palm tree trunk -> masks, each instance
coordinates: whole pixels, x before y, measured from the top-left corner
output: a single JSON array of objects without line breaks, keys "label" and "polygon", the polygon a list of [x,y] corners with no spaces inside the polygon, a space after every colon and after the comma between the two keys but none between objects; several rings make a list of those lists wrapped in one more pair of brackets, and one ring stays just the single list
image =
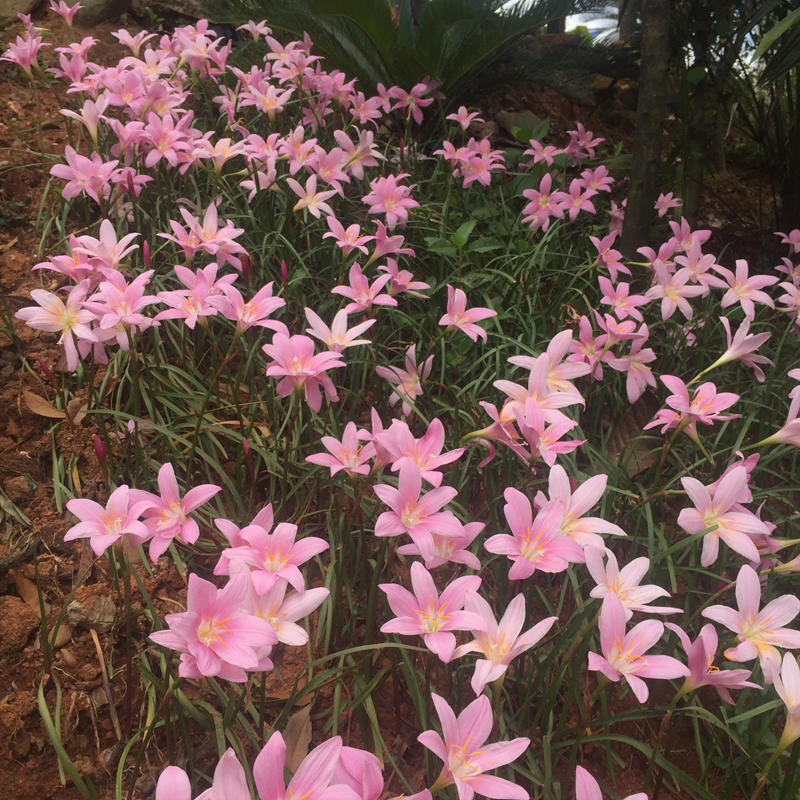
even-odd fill
[{"label": "palm tree trunk", "polygon": [[653,205],[656,197],[662,128],[666,106],[666,88],[670,55],[669,40],[669,22],[670,0],[642,0],[642,47],[632,171],[621,244],[623,254],[630,257],[636,248],[647,243],[653,218]]}]

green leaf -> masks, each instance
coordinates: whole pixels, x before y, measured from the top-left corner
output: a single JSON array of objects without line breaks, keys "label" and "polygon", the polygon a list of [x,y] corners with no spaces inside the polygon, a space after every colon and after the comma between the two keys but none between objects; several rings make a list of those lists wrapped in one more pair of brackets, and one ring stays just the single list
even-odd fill
[{"label": "green leaf", "polygon": [[476,224],[476,220],[470,220],[459,226],[459,228],[451,235],[450,239],[460,251],[466,244],[472,231]]},{"label": "green leaf", "polygon": [[704,67],[697,65],[688,70],[687,75],[687,80],[693,85],[698,85],[706,76],[706,71]]},{"label": "green leaf", "polygon": [[800,21],[800,8],[797,8],[777,23],[763,36],[752,57],[754,61],[759,59],[769,47],[770,47],[791,27]]}]

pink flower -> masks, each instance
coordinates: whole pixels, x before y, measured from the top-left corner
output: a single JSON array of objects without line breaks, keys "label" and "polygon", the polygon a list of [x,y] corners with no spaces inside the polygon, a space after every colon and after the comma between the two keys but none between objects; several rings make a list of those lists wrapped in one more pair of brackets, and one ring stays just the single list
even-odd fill
[{"label": "pink flower", "polygon": [[371,434],[365,430],[357,431],[355,423],[351,420],[345,427],[341,442],[330,436],[322,436],[321,441],[322,445],[327,449],[329,453],[317,453],[307,456],[305,460],[311,463],[330,468],[331,477],[341,470],[351,475],[368,475],[370,471],[369,460],[375,456],[375,445],[370,442],[363,446],[359,445],[358,441],[371,438]]},{"label": "pink flower", "polygon": [[348,313],[346,309],[342,309],[337,312],[329,328],[312,309],[305,307],[305,316],[311,326],[306,332],[323,342],[331,352],[342,353],[346,348],[364,344],[370,344],[369,340],[355,338],[375,324],[376,319],[369,319],[348,329],[347,325]]},{"label": "pink flower", "polygon": [[285,301],[281,298],[273,296],[273,282],[269,282],[259,290],[249,301],[245,302],[240,292],[233,286],[229,284],[223,284],[219,287],[221,294],[215,295],[208,298],[208,304],[217,309],[222,315],[236,323],[236,335],[237,339],[246,330],[254,326],[262,327],[283,333],[286,329],[283,323],[267,318],[275,311],[285,305]]},{"label": "pink flower", "polygon": [[781,242],[790,246],[793,253],[800,253],[800,229],[794,229],[788,234],[781,232],[775,232],[775,235],[781,237]]},{"label": "pink flower", "polygon": [[263,352],[272,359],[266,370],[267,376],[281,378],[277,387],[278,396],[284,397],[294,392],[303,392],[307,403],[315,412],[319,412],[322,398],[320,389],[324,390],[326,397],[333,402],[338,401],[338,396],[331,380],[325,373],[329,369],[345,366],[338,353],[327,351],[314,355],[314,341],[308,337],[300,335],[288,336],[281,333],[274,333],[272,344],[262,346]]},{"label": "pink flower", "polygon": [[666,215],[670,209],[682,207],[683,204],[681,199],[674,197],[672,192],[666,193],[668,194],[660,193],[653,207],[658,211],[658,216],[662,217]]},{"label": "pink flower", "polygon": [[406,255],[415,256],[415,252],[412,248],[403,248],[404,238],[401,234],[393,236],[388,235],[386,226],[380,221],[376,221],[377,228],[375,238],[375,248],[366,265],[387,255]]},{"label": "pink flower", "polygon": [[72,372],[77,368],[82,345],[97,342],[97,337],[90,327],[96,319],[95,314],[83,306],[88,289],[88,282],[82,282],[71,288],[65,303],[57,295],[42,289],[31,289],[31,297],[38,305],[19,309],[14,316],[23,320],[33,329],[61,333],[60,342],[64,348],[67,369]]},{"label": "pink flower", "polygon": [[500,534],[488,538],[483,546],[488,552],[507,556],[513,561],[508,576],[511,580],[528,578],[537,570],[553,573],[564,571],[571,562],[584,562],[583,550],[577,542],[563,534],[559,527],[562,517],[561,503],[550,503],[533,518],[530,500],[518,490],[508,487],[503,494],[506,501],[504,513],[512,535]]},{"label": "pink flower", "polygon": [[800,631],[783,627],[800,613],[800,599],[795,595],[786,594],[771,601],[760,612],[761,583],[757,572],[748,565],[743,565],[738,572],[735,589],[738,611],[719,605],[710,606],[702,611],[702,615],[725,626],[738,635],[740,644],[725,651],[726,658],[738,662],[744,662],[759,658],[765,680],[771,684],[780,671],[781,658],[776,646],[792,649],[800,648]]},{"label": "pink flower", "polygon": [[100,205],[100,197],[107,198],[110,193],[110,184],[111,176],[118,164],[118,160],[104,161],[98,153],[94,153],[88,158],[77,153],[70,145],[65,148],[66,165],[58,164],[50,168],[50,175],[68,181],[62,192],[62,197],[67,198],[73,198],[84,192]]},{"label": "pink flower", "polygon": [[770,530],[763,521],[739,505],[750,500],[747,471],[744,466],[738,465],[724,475],[712,493],[695,478],[683,477],[680,482],[696,507],[683,509],[679,514],[677,522],[687,533],[694,534],[704,531],[701,565],[706,567],[716,562],[720,538],[733,550],[751,561],[760,561],[760,555],[750,535],[755,534],[770,536]]},{"label": "pink flower", "polygon": [[[361,796],[345,783],[334,784],[333,780],[340,762],[342,747],[341,737],[336,736],[322,743],[308,753],[297,768],[288,785],[284,783],[286,752],[286,745],[280,732],[275,731],[255,759],[253,767],[253,776],[260,800],[288,800],[305,798],[313,794],[316,800],[361,800]],[[215,795],[215,800],[224,800],[221,794],[219,798]]]},{"label": "pink flower", "polygon": [[388,96],[398,101],[393,105],[391,110],[404,110],[406,113],[406,117],[412,116],[417,125],[421,124],[423,119],[422,108],[428,106],[434,102],[434,97],[423,97],[429,91],[429,87],[426,83],[420,82],[415,85],[407,92],[399,86],[393,86],[388,91]]},{"label": "pink flower", "polygon": [[81,521],[77,524],[72,526],[65,535],[64,540],[71,541],[80,538],[89,538],[89,543],[94,553],[99,556],[103,554],[107,548],[127,536],[133,545],[139,545],[149,537],[150,533],[145,525],[139,518],[151,502],[147,494],[131,489],[126,485],[122,485],[113,491],[104,507],[94,501],[81,498],[73,499],[67,502],[67,509]]},{"label": "pink flower", "polygon": [[397,306],[397,301],[388,294],[380,291],[390,279],[390,275],[380,275],[371,285],[368,278],[364,275],[358,262],[354,262],[351,266],[349,272],[350,286],[339,285],[331,289],[331,293],[341,295],[349,298],[353,301],[344,308],[348,314],[360,311],[367,311],[374,305]]},{"label": "pink flower", "polygon": [[457,644],[453,630],[483,630],[485,626],[483,619],[476,613],[463,610],[466,597],[476,592],[482,580],[476,575],[464,576],[451,581],[440,595],[429,572],[416,560],[411,566],[410,572],[413,594],[401,586],[394,584],[379,584],[379,588],[386,594],[388,603],[395,617],[382,625],[381,632],[423,636],[426,647],[446,663],[452,659]]},{"label": "pink flower", "polygon": [[236,571],[236,565],[243,564],[249,569],[253,587],[258,595],[263,595],[281,580],[287,582],[300,593],[306,589],[299,567],[311,558],[329,548],[329,544],[319,537],[308,536],[296,541],[297,526],[290,523],[283,522],[278,524],[273,532],[258,525],[250,525],[240,530],[238,534],[243,544],[223,551],[214,570],[215,575],[233,575]]},{"label": "pink flower", "polygon": [[778,277],[765,275],[749,276],[747,260],[737,258],[735,276],[731,271],[721,267],[717,269],[726,280],[730,287],[721,300],[721,306],[725,308],[737,302],[740,303],[746,318],[752,319],[755,314],[754,302],[758,302],[774,309],[774,304],[770,296],[760,289],[778,283]]},{"label": "pink flower", "polygon": [[236,682],[247,681],[247,670],[254,670],[260,664],[255,650],[260,644],[274,640],[274,634],[267,621],[240,610],[250,581],[247,572],[240,572],[232,577],[227,585],[221,591],[211,583],[200,578],[194,573],[189,574],[186,612],[165,615],[168,629],[153,632],[149,638],[156,643],[181,653],[179,676],[194,679],[204,676],[218,677]]},{"label": "pink flower", "polygon": [[430,285],[422,281],[415,281],[412,273],[408,270],[400,270],[397,261],[393,258],[387,258],[386,264],[378,267],[378,270],[385,272],[390,275],[389,293],[392,297],[402,293],[407,293],[416,297],[425,298],[427,297],[418,290],[431,289]]},{"label": "pink flower", "polygon": [[740,415],[723,415],[719,413],[739,400],[739,395],[727,392],[717,392],[714,382],[703,383],[696,389],[690,401],[686,384],[679,378],[669,375],[662,375],[661,380],[673,394],[666,398],[666,403],[678,413],[659,411],[654,420],[643,427],[646,429],[663,424],[662,433],[666,430],[679,425],[693,438],[697,438],[696,423],[699,421],[711,426],[715,421],[727,421],[736,418]]},{"label": "pink flower", "polygon": [[718,644],[718,637],[713,625],[709,624],[704,625],[694,643],[681,627],[673,623],[666,623],[666,627],[673,631],[679,638],[687,656],[689,672],[681,689],[683,693],[708,685],[713,686],[724,701],[733,705],[730,689],[753,688],[761,689],[759,685],[747,680],[752,672],[742,669],[720,669],[713,664]]},{"label": "pink flower", "polygon": [[[575,777],[575,790],[576,800],[603,800],[601,791],[599,785],[593,776],[585,769],[581,766],[577,766]],[[625,797],[623,800],[648,800],[646,793],[642,792]]]},{"label": "pink flower", "polygon": [[425,568],[430,570],[448,563],[457,563],[478,571],[481,567],[479,559],[468,549],[485,526],[482,522],[473,522],[462,525],[458,522],[461,527],[461,533],[444,535],[436,533],[431,534],[432,545],[422,548],[415,542],[397,547],[397,553],[401,555],[410,555],[422,557]]},{"label": "pink flower", "polygon": [[687,298],[703,295],[708,291],[704,286],[688,284],[691,275],[687,269],[681,269],[674,273],[669,272],[660,265],[654,265],[654,282],[650,289],[645,293],[645,300],[651,300],[661,298],[661,314],[662,320],[668,320],[678,308],[687,320],[693,317],[693,310]]},{"label": "pink flower", "polygon": [[527,738],[518,738],[508,741],[485,744],[494,724],[489,698],[483,694],[471,703],[456,717],[452,709],[443,698],[432,692],[431,697],[442,726],[442,736],[432,730],[425,731],[417,737],[418,741],[444,762],[443,768],[432,789],[436,790],[454,783],[460,800],[471,800],[476,793],[498,800],[528,800],[529,795],[523,788],[505,779],[482,774],[490,770],[509,763],[519,757],[528,747],[531,741]]},{"label": "pink flower", "polygon": [[192,800],[190,779],[184,770],[176,766],[168,766],[160,774],[156,785],[155,796],[155,800]]},{"label": "pink flower", "polygon": [[404,186],[399,183],[408,176],[407,172],[396,175],[375,178],[370,183],[371,192],[362,197],[362,202],[370,206],[368,214],[385,214],[387,228],[391,230],[400,222],[406,223],[408,216],[408,211],[419,206],[418,202],[413,199],[410,194],[414,186]]},{"label": "pink flower", "polygon": [[608,363],[612,369],[626,372],[626,390],[628,399],[631,404],[635,403],[645,391],[647,386],[656,388],[657,384],[651,369],[646,365],[656,359],[656,354],[650,347],[644,349],[645,337],[632,341],[630,352],[626,356],[609,358]]},{"label": "pink flower", "polygon": [[778,752],[787,747],[800,737],[800,667],[794,654],[784,653],[780,674],[774,676],[774,686],[776,691],[786,707],[787,719],[777,747]]},{"label": "pink flower", "polygon": [[451,120],[458,123],[465,132],[472,122],[484,122],[477,112],[468,113],[466,106],[460,106],[457,112],[447,115],[446,119]]},{"label": "pink flower", "polygon": [[642,678],[675,678],[689,675],[688,668],[672,657],[664,655],[645,655],[650,648],[662,637],[664,626],[660,621],[648,620],[639,623],[626,633],[626,617],[622,602],[615,594],[609,594],[604,598],[599,619],[599,627],[602,656],[589,652],[588,670],[601,671],[610,681],[617,682],[624,677],[641,704],[647,701],[649,693],[647,685]]},{"label": "pink flower", "polygon": [[474,323],[497,315],[497,311],[484,307],[474,307],[466,310],[466,294],[462,289],[454,289],[450,284],[447,284],[448,294],[447,312],[439,321],[439,326],[448,326],[448,330],[457,328],[465,333],[472,341],[476,341],[479,336],[487,342],[487,335],[486,331]]},{"label": "pink flower", "polygon": [[421,494],[422,482],[420,472],[414,464],[406,463],[400,467],[397,489],[387,484],[379,484],[373,487],[376,494],[391,509],[379,515],[375,527],[375,535],[379,537],[396,536],[407,532],[426,559],[433,550],[432,534],[436,534],[441,536],[458,535],[462,530],[461,524],[452,513],[440,510],[456,496],[457,492],[451,487],[437,487],[423,495]]},{"label": "pink flower", "polygon": [[445,436],[444,427],[439,418],[434,418],[423,436],[418,439],[414,438],[406,422],[399,420],[394,420],[389,428],[376,436],[377,440],[392,460],[392,471],[397,472],[406,462],[415,465],[419,471],[422,479],[437,488],[441,483],[443,474],[435,469],[459,458],[464,451],[460,448],[441,454]]},{"label": "pink flower", "polygon": [[78,10],[83,6],[78,2],[71,6],[62,0],[57,3],[53,0],[50,0],[50,9],[56,13],[64,19],[68,27],[72,27],[74,17]]},{"label": "pink flower", "polygon": [[137,249],[139,245],[129,244],[140,235],[136,233],[127,234],[119,240],[113,225],[107,218],[100,223],[100,239],[87,235],[76,236],[72,242],[72,249],[75,254],[85,256],[94,268],[102,271],[103,268],[117,269],[125,256]]},{"label": "pink flower", "polygon": [[344,256],[349,255],[355,248],[367,255],[368,251],[364,245],[368,242],[374,240],[375,236],[360,235],[360,226],[357,224],[352,224],[345,229],[343,225],[333,216],[328,215],[327,222],[330,230],[327,233],[323,234],[323,238],[334,238],[337,245],[342,251]]},{"label": "pink flower", "polygon": [[610,306],[617,319],[622,320],[629,316],[641,322],[643,318],[637,307],[644,304],[648,301],[643,295],[629,295],[630,284],[621,281],[616,286],[607,278],[603,276],[598,276],[598,282],[603,295],[600,302]]},{"label": "pink flower", "polygon": [[317,175],[312,175],[307,178],[305,187],[301,186],[297,181],[292,178],[287,178],[286,181],[290,187],[300,198],[293,207],[293,211],[297,211],[303,208],[307,208],[309,212],[318,220],[323,212],[327,215],[333,215],[333,209],[324,201],[336,194],[335,190],[317,192]]},{"label": "pink flower", "polygon": [[[601,599],[610,594],[616,595],[623,604],[626,620],[630,620],[634,611],[665,614],[680,613],[682,609],[671,607],[654,607],[648,604],[658,597],[669,597],[669,591],[657,585],[639,585],[651,563],[645,556],[634,559],[619,570],[616,558],[610,549],[602,549],[593,545],[585,548],[586,566],[597,585],[590,592],[591,597]],[[607,563],[604,568],[603,561],[604,552],[607,557]]]},{"label": "pink flower", "polygon": [[411,412],[415,399],[423,394],[423,390],[421,384],[430,374],[432,367],[434,356],[430,355],[419,368],[416,362],[415,345],[411,345],[406,352],[405,361],[405,370],[395,367],[388,367],[380,366],[376,367],[376,374],[388,380],[396,387],[389,397],[391,406],[402,400],[402,413],[407,417]]},{"label": "pink flower", "polygon": [[556,465],[550,469],[548,480],[549,500],[542,492],[538,492],[535,498],[535,505],[539,510],[549,506],[560,506],[561,517],[559,523],[560,529],[563,534],[573,539],[583,548],[593,545],[603,547],[603,541],[598,534],[607,534],[625,536],[625,531],[617,525],[598,517],[585,517],[586,512],[597,504],[605,491],[607,483],[607,475],[603,474],[594,475],[579,486],[571,481],[563,467]]},{"label": "pink flower", "polygon": [[618,271],[631,275],[630,269],[621,262],[622,254],[612,246],[617,236],[617,231],[613,231],[602,239],[594,236],[589,236],[590,240],[597,250],[598,254],[596,260],[599,265],[607,268],[611,276],[611,280],[616,283]]},{"label": "pink flower", "polygon": [[524,208],[522,222],[529,224],[532,229],[541,228],[544,233],[548,230],[551,218],[559,219],[563,217],[566,198],[565,192],[551,190],[552,182],[552,177],[550,173],[546,173],[541,180],[538,191],[533,189],[523,190],[522,194],[529,202]]},{"label": "pink flower", "polygon": [[465,600],[465,608],[479,616],[485,624],[485,630],[473,631],[475,640],[456,648],[453,658],[459,658],[469,652],[480,652],[484,657],[477,660],[471,683],[472,688],[476,695],[480,695],[484,687],[504,675],[510,662],[517,656],[531,648],[547,634],[558,617],[552,616],[541,621],[522,635],[521,631],[525,617],[525,597],[519,593],[510,602],[498,624],[490,606],[481,596],[476,593],[467,596]]},{"label": "pink flower", "polygon": [[173,539],[178,535],[184,543],[194,543],[200,534],[197,523],[187,515],[216,495],[222,488],[213,484],[203,484],[192,488],[181,498],[179,489],[172,464],[168,462],[159,467],[158,482],[160,496],[150,495],[152,502],[144,512],[145,523],[150,535],[149,556],[154,563],[165,552]]},{"label": "pink flower", "polygon": [[716,366],[735,360],[739,360],[754,371],[757,380],[763,384],[765,376],[759,364],[774,364],[771,360],[764,356],[754,355],[755,351],[771,337],[771,333],[749,334],[751,319],[745,317],[735,334],[731,338],[731,330],[730,323],[727,317],[721,317],[720,321],[725,329],[727,344],[726,352],[710,366],[705,371],[709,370]]},{"label": "pink flower", "polygon": [[32,30],[27,30],[25,38],[17,36],[15,42],[9,44],[8,49],[0,56],[0,60],[5,60],[18,64],[28,76],[29,78],[33,78],[32,68],[35,66],[38,70],[38,52],[42,46],[51,46],[47,43],[43,43],[42,37],[38,35],[33,35]]}]

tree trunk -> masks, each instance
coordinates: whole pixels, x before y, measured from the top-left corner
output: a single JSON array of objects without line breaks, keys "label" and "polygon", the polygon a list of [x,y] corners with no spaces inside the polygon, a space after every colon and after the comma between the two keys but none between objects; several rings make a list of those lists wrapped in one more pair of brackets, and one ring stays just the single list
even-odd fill
[{"label": "tree trunk", "polygon": [[618,19],[619,33],[619,40],[622,42],[629,42],[639,27],[638,18],[641,8],[641,0],[619,0],[619,15]]},{"label": "tree trunk", "polygon": [[630,258],[638,247],[647,244],[654,213],[653,207],[656,197],[662,128],[666,106],[666,89],[670,54],[669,41],[669,22],[670,0],[642,0],[642,46],[632,170],[620,250]]}]

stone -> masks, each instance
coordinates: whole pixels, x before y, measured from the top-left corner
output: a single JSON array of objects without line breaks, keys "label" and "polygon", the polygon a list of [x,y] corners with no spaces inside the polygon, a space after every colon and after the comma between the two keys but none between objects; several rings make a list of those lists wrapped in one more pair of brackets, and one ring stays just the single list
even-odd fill
[{"label": "stone", "polygon": [[116,18],[129,11],[131,5],[130,0],[80,0],[82,6],[77,13],[75,19],[75,24],[80,27],[83,26],[89,27],[108,20]]},{"label": "stone", "polygon": [[75,627],[93,628],[99,632],[107,632],[112,628],[116,615],[116,606],[112,597],[107,594],[98,594],[95,586],[83,586],[78,589],[67,608],[67,616],[70,624]]},{"label": "stone", "polygon": [[21,599],[11,595],[0,597],[0,617],[3,621],[2,628],[3,632],[0,638],[0,655],[14,653],[22,649],[27,642],[31,634],[39,625],[39,616],[30,606]]},{"label": "stone", "polygon": [[31,12],[40,0],[0,0],[0,29],[7,27],[18,20],[17,13],[27,14]]},{"label": "stone", "polygon": [[209,12],[199,0],[175,0],[168,2],[161,0],[132,0],[131,9],[137,15],[146,19],[150,14],[171,16],[177,14],[194,19],[209,18]]},{"label": "stone", "polygon": [[13,503],[18,503],[30,497],[31,493],[30,485],[27,478],[23,475],[6,478],[3,483],[3,488],[6,494]]}]

